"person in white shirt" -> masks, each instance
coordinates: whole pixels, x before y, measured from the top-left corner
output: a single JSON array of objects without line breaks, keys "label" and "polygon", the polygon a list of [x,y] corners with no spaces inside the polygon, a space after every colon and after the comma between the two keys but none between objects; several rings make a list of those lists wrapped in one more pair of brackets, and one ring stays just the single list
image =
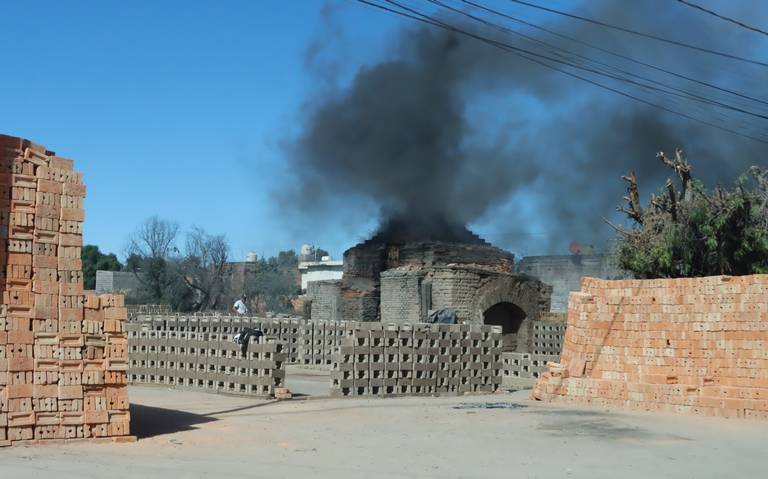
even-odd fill
[{"label": "person in white shirt", "polygon": [[243,296],[234,303],[233,308],[236,313],[240,315],[245,315],[248,313],[248,309],[245,303],[246,297],[244,294]]}]

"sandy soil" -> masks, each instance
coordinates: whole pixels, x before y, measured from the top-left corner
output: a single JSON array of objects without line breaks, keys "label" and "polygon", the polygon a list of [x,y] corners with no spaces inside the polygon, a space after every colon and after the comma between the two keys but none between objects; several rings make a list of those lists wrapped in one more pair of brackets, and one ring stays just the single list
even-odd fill
[{"label": "sandy soil", "polygon": [[[134,431],[141,439],[134,444],[77,444],[0,448],[0,478],[183,478],[256,477],[409,478],[685,478],[764,477],[768,468],[768,428],[765,423],[642,413],[609,412],[595,409],[558,407],[529,401],[527,391],[487,396],[375,399],[305,399],[277,402],[143,386],[130,387]],[[495,403],[500,408],[486,409],[486,403]]]}]

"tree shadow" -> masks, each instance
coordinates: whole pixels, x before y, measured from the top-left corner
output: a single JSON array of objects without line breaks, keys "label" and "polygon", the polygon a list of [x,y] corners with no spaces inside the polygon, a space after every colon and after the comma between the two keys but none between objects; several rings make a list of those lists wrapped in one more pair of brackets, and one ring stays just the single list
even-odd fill
[{"label": "tree shadow", "polygon": [[156,436],[197,429],[196,425],[216,421],[217,419],[209,416],[191,413],[183,411],[147,406],[134,403],[130,404],[131,420],[131,432],[139,439],[144,439]]}]

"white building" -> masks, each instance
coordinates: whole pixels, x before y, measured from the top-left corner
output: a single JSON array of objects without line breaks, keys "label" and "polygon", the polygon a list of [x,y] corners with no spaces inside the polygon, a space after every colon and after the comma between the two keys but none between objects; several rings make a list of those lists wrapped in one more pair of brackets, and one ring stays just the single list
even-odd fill
[{"label": "white building", "polygon": [[341,279],[343,274],[343,261],[335,261],[325,255],[320,261],[301,261],[298,266],[301,276],[301,285],[302,291],[306,291],[308,282],[312,281],[331,280]]}]

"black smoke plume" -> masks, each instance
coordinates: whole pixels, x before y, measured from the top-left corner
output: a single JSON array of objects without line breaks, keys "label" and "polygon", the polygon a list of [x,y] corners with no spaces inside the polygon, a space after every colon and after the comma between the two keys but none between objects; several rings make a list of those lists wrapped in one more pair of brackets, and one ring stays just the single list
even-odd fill
[{"label": "black smoke plume", "polygon": [[[766,145],[684,119],[591,86],[466,36],[406,21],[389,56],[377,63],[361,67],[347,85],[328,89],[329,81],[317,81],[322,86],[308,103],[303,128],[288,150],[300,189],[317,205],[330,198],[366,197],[379,206],[383,226],[395,224],[409,236],[427,239],[460,239],[467,224],[477,224],[490,240],[516,251],[560,253],[572,239],[600,245],[614,233],[601,218],[619,219],[614,210],[625,191],[619,176],[635,170],[645,195],[659,188],[669,173],[655,158],[655,152],[682,147],[695,167],[695,176],[708,183],[730,183],[750,165],[765,162]],[[752,95],[768,99],[768,69],[741,64],[551,16],[532,16],[528,10],[508,8],[508,12],[525,16],[561,33]],[[716,49],[754,57],[768,42],[685,8],[670,5],[660,10],[654,0],[631,2],[588,2],[584,15]],[[441,17],[470,31],[518,45],[530,46],[459,15]],[[708,89],[642,69],[633,70],[699,94],[724,98]],[[655,98],[664,106],[716,121],[716,110]],[[540,37],[569,49],[629,68],[636,67],[558,38]],[[734,116],[730,128],[741,129],[736,120],[766,132],[766,120]],[[765,9],[752,6],[741,13],[744,18],[765,18]],[[373,22],[381,12],[369,10]],[[642,98],[654,98],[641,90]]]}]

